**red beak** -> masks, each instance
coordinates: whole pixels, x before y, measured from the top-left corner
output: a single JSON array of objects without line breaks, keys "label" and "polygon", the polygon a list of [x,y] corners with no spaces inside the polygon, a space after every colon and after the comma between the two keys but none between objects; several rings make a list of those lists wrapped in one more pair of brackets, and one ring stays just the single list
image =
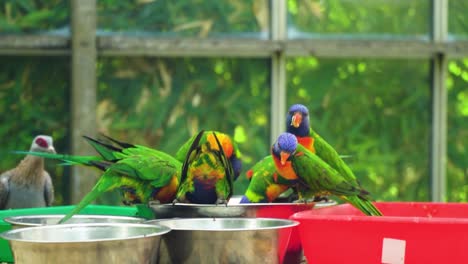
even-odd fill
[{"label": "red beak", "polygon": [[302,121],[302,114],[298,112],[297,112],[292,116],[291,125],[294,126],[296,128],[298,128],[300,125]]},{"label": "red beak", "polygon": [[280,156],[281,165],[285,165],[285,164],[290,156],[290,153],[285,152],[281,151]]}]

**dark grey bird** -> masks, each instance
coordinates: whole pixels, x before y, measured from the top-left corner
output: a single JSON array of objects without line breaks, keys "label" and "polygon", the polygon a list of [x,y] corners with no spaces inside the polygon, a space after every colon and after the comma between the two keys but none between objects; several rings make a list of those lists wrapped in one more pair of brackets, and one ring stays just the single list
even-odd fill
[{"label": "dark grey bird", "polygon": [[[44,158],[30,155],[27,155],[16,167],[5,172],[0,175],[0,209],[8,209],[27,208],[51,206],[54,199],[54,190],[52,181],[50,175],[44,168]],[[30,151],[37,152],[44,152],[55,153],[52,137],[45,135],[39,135],[34,138],[31,146]]]}]

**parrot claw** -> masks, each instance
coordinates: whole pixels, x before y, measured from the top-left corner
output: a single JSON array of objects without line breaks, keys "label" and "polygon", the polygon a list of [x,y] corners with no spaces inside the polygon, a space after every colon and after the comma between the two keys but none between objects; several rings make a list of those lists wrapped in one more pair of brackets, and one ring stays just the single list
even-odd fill
[{"label": "parrot claw", "polygon": [[224,204],[227,208],[228,202],[227,200],[222,198],[218,198],[216,201],[216,205],[220,204]]},{"label": "parrot claw", "polygon": [[174,205],[179,202],[178,199],[174,199],[172,202],[172,205]]},{"label": "parrot claw", "polygon": [[313,200],[313,202],[323,202],[321,201],[325,202],[329,202],[329,200],[328,196],[315,196]]},{"label": "parrot claw", "polygon": [[295,203],[300,203],[307,204],[308,200],[304,198],[300,198],[292,202]]}]

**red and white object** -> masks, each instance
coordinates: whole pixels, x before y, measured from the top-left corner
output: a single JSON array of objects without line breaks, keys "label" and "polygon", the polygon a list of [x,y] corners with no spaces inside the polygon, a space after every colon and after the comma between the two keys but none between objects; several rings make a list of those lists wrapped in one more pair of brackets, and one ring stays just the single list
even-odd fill
[{"label": "red and white object", "polygon": [[346,204],[301,212],[295,214],[290,218],[300,222],[299,233],[305,255],[309,263],[387,263],[391,264],[436,263],[468,263],[468,204],[456,203],[402,202],[377,202],[376,205],[384,216],[366,216],[350,205]]}]

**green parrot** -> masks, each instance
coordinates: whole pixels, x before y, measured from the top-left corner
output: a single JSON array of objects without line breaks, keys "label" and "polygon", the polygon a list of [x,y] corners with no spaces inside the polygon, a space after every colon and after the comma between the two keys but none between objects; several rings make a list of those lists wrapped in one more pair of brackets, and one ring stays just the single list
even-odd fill
[{"label": "green parrot", "polygon": [[146,147],[121,142],[111,139],[116,144],[112,145],[87,137],[85,137],[101,156],[78,156],[32,152],[27,152],[30,154],[64,161],[64,165],[82,165],[96,168],[104,172],[93,188],[80,202],[75,208],[62,219],[59,223],[65,222],[75,214],[79,212],[86,206],[104,193],[119,188],[121,191],[124,204],[146,203],[151,200],[156,200],[162,203],[170,203],[174,198],[180,182],[180,175],[182,167],[182,163],[166,153]]},{"label": "green parrot", "polygon": [[[272,202],[278,198],[283,193],[290,188],[294,189],[293,198],[289,197],[289,200],[307,201],[308,198],[314,198],[314,201],[319,201],[324,199],[321,197],[315,197],[306,189],[308,187],[297,185],[295,181],[290,181],[286,179],[277,171],[273,161],[273,158],[269,155],[255,164],[252,168],[247,171],[246,175],[250,182],[248,188],[241,199],[241,203],[258,202]],[[304,146],[312,152],[315,153],[315,147],[314,149],[313,139],[301,137],[298,129],[290,131],[300,139],[302,139],[298,142]],[[293,115],[295,112],[290,109],[286,118],[286,127],[289,129]],[[300,119],[296,119],[297,122]]]},{"label": "green parrot", "polygon": [[240,203],[270,203],[276,200],[278,196],[290,188],[289,182],[280,175],[277,171],[272,157],[270,154],[255,164],[251,169],[247,171],[247,177],[250,181],[250,182],[244,194],[241,199]]},{"label": "green parrot", "polygon": [[189,139],[181,148],[176,155],[177,160],[184,159],[185,161],[182,168],[180,185],[174,203],[179,202],[185,202],[203,204],[224,203],[226,204],[233,192],[233,180],[239,175],[241,167],[240,153],[236,146],[228,135],[215,131],[202,131],[195,136]]},{"label": "green parrot", "polygon": [[[286,121],[287,130],[285,131],[295,135],[299,143],[314,153],[333,168],[339,172],[347,181],[351,181],[359,185],[357,178],[349,167],[344,161],[342,156],[339,155],[335,149],[311,128],[310,123],[309,111],[307,107],[301,104],[294,104],[289,108]],[[307,197],[307,188],[302,188],[299,185],[297,189],[300,197],[303,196]]]},{"label": "green parrot", "polygon": [[[225,155],[228,159],[232,165],[234,172],[234,180],[236,180],[240,174],[242,168],[241,153],[239,148],[237,144],[226,134],[216,131],[204,131],[204,134],[201,139],[202,143],[206,141],[207,139],[206,135],[215,133],[222,146]],[[186,159],[189,151],[192,146],[193,142],[196,138],[196,135],[195,135],[185,142],[179,149],[175,155],[175,158],[181,162],[184,162]],[[210,136],[207,138],[212,146],[216,145],[214,137]]]},{"label": "green parrot", "polygon": [[332,194],[340,198],[349,203],[367,215],[382,216],[381,212],[374,206],[370,200],[369,193],[360,186],[355,179],[350,180],[323,160],[318,156],[299,143],[295,135],[287,132],[281,134],[273,145],[271,150],[274,162],[277,169],[283,177],[290,179],[307,188],[312,194],[320,196]]}]

